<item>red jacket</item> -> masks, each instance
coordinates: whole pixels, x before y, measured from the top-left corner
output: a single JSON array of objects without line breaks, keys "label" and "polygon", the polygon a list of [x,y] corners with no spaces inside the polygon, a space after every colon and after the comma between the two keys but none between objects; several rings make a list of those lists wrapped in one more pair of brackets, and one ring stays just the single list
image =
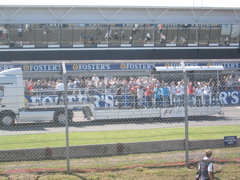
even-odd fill
[{"label": "red jacket", "polygon": [[145,96],[149,96],[148,97],[152,95],[153,94],[153,90],[152,87],[147,87],[146,89]]},{"label": "red jacket", "polygon": [[190,94],[194,94],[194,89],[195,91],[194,86],[190,85],[189,85],[188,86],[187,93]]}]

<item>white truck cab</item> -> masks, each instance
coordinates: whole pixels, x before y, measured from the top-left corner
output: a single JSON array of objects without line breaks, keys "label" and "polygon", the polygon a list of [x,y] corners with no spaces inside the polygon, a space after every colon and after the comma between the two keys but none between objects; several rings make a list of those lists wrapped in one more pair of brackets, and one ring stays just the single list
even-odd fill
[{"label": "white truck cab", "polygon": [[[12,68],[14,69],[5,70],[0,73],[0,123],[4,126],[8,126],[13,124],[16,122],[40,121],[55,121],[61,123],[65,123],[65,114],[64,105],[40,106],[27,106],[24,94],[23,73],[21,68]],[[73,112],[69,108],[68,113],[68,120],[72,122],[73,116]]]}]

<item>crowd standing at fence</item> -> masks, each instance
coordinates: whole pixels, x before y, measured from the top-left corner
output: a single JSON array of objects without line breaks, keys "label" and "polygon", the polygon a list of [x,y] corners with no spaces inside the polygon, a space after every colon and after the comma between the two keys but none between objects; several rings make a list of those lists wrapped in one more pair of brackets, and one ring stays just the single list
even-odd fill
[{"label": "crowd standing at fence", "polygon": [[[116,105],[118,108],[122,108],[123,99],[122,98],[123,95],[128,95],[130,100],[130,108],[149,108],[172,107],[179,107],[184,106],[184,80],[175,82],[176,81],[167,82],[167,80],[160,80],[155,77],[129,77],[121,78],[115,77],[111,79],[106,78],[99,78],[95,73],[92,77],[75,77],[68,80],[67,86],[69,91],[68,94],[78,95],[79,94],[83,94],[88,95],[91,103],[94,103],[94,95],[101,94],[113,94],[116,98]],[[240,78],[233,78],[232,75],[227,75],[217,82],[210,78],[208,81],[189,81],[187,86],[188,104],[190,107],[197,106],[210,106],[221,105],[218,98],[219,92],[226,90],[240,90]],[[58,89],[61,80],[50,81],[44,78],[40,80],[25,80],[25,85],[26,95],[31,96],[38,90],[42,91],[42,95],[47,95],[49,91],[63,91]]]}]

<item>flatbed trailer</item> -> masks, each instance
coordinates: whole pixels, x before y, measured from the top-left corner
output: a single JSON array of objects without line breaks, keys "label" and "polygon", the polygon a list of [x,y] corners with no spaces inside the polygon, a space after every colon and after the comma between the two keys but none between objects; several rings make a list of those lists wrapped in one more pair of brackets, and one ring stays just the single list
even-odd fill
[{"label": "flatbed trailer", "polygon": [[[66,119],[65,110],[67,107],[68,116],[67,118],[70,123],[73,119],[75,110],[82,110],[84,117],[90,120],[124,119],[141,118],[160,118],[183,117],[185,116],[185,111],[184,107],[175,107],[143,108],[133,108],[126,106],[121,108],[117,108],[116,106],[111,107],[107,106],[101,108],[95,107],[94,102],[90,103],[86,94],[84,95],[85,101],[70,101],[65,105],[62,100],[61,104],[57,104],[55,100],[58,96],[56,94],[54,101],[48,102],[44,102],[39,98],[41,100],[34,103],[29,103],[26,99],[24,89],[22,68],[15,68],[0,72],[0,123],[5,126],[11,125],[15,123],[28,122],[53,121],[59,123],[65,123]],[[222,114],[222,108],[219,104],[219,106],[188,107],[188,116],[202,116],[216,114]],[[81,90],[77,90],[79,91],[77,95],[74,96],[78,99],[80,99]],[[112,101],[112,105],[116,103]],[[45,97],[46,100],[49,97]]]}]

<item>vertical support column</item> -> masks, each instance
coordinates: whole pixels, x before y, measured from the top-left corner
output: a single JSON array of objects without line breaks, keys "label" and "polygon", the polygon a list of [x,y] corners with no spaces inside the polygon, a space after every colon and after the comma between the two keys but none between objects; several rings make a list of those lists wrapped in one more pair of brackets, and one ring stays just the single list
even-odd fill
[{"label": "vertical support column", "polygon": [[68,118],[68,110],[67,93],[67,76],[65,64],[64,62],[62,65],[63,76],[64,88],[64,99],[65,109],[64,107],[65,111],[65,122],[66,144],[66,157],[67,169],[67,173],[70,174],[70,167],[69,150],[69,135]]},{"label": "vertical support column", "polygon": [[184,71],[184,103],[185,115],[185,119],[184,117],[185,121],[185,151],[186,165],[188,168],[189,164],[189,149],[188,144],[189,140],[188,135],[188,101],[187,92],[188,82],[187,75],[187,71]]}]

